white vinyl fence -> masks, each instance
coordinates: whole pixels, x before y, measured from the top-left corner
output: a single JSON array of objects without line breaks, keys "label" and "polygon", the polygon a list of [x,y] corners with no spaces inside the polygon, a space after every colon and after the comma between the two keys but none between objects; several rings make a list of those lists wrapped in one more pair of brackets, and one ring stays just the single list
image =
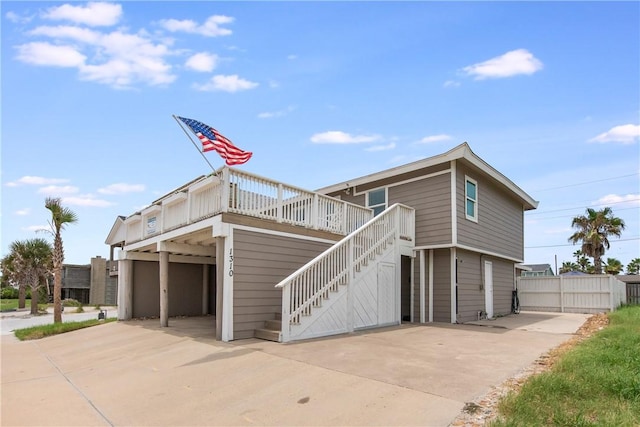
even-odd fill
[{"label": "white vinyl fence", "polygon": [[626,302],[626,285],[611,275],[587,275],[583,276],[557,276],[535,277],[517,277],[517,285],[521,311],[538,311],[576,313],[594,313],[606,311],[613,311]]}]

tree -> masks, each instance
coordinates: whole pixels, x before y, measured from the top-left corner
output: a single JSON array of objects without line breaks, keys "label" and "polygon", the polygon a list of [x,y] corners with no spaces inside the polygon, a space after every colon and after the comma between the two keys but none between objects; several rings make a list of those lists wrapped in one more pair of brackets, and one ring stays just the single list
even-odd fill
[{"label": "tree", "polygon": [[563,261],[561,268],[559,269],[559,273],[562,274],[567,273],[573,271],[579,271],[581,267],[577,264],[573,262],[569,262],[565,261],[564,263]]},{"label": "tree", "polygon": [[21,241],[15,241],[11,243],[10,248],[12,259],[12,268],[14,277],[22,282],[19,285],[24,287],[29,286],[31,291],[31,314],[37,314],[38,310],[38,300],[39,288],[46,282],[47,278],[51,271],[52,263],[52,249],[50,244],[44,239],[37,238]]},{"label": "tree", "polygon": [[626,270],[627,268],[627,274],[634,275],[640,274],[640,258],[636,258],[631,260],[631,262],[627,265]]},{"label": "tree", "polygon": [[616,275],[623,271],[623,265],[618,259],[612,258],[608,258],[607,257],[606,262],[604,269],[607,274]]},{"label": "tree", "polygon": [[625,225],[623,220],[614,216],[611,207],[606,207],[601,210],[597,211],[591,208],[586,208],[586,215],[574,217],[572,221],[572,228],[577,230],[567,239],[574,244],[580,242],[582,252],[586,255],[593,258],[594,262],[594,270],[595,274],[602,274],[602,257],[606,250],[610,248],[609,237],[614,236],[620,237]]},{"label": "tree", "polygon": [[592,266],[589,259],[587,257],[581,250],[576,250],[573,254],[576,258],[576,266],[575,271],[579,271],[587,273],[588,272],[592,270]]},{"label": "tree", "polygon": [[1,264],[3,279],[7,281],[12,286],[18,287],[18,308],[21,309],[25,308],[26,292],[26,282],[23,276],[23,272],[16,268],[15,255],[14,253],[10,253],[2,259]]},{"label": "tree", "polygon": [[54,290],[53,294],[54,306],[54,323],[62,323],[62,317],[61,292],[62,282],[62,271],[64,259],[64,255],[63,242],[61,236],[61,231],[69,224],[77,222],[77,215],[70,209],[62,206],[60,198],[52,198],[48,197],[45,201],[45,207],[51,212],[50,231],[54,238],[53,255]]}]

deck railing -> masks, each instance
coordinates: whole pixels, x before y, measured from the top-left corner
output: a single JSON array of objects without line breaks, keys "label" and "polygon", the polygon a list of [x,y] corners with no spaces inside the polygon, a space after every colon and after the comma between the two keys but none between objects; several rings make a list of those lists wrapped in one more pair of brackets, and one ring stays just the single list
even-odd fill
[{"label": "deck railing", "polygon": [[196,222],[224,212],[234,213],[345,235],[355,230],[373,217],[372,210],[358,205],[275,181],[235,169],[223,167],[215,174],[201,179],[180,190],[158,200],[151,206],[131,216],[125,220],[127,227],[126,243],[131,243]]},{"label": "deck railing", "polygon": [[352,277],[398,239],[409,241],[414,241],[414,209],[400,204],[395,204],[347,236],[276,285],[283,290],[282,315],[282,342],[289,341],[290,325],[300,324],[302,317],[311,315],[313,308],[321,304],[322,300],[327,298],[330,292],[337,291],[340,285],[348,285]]}]

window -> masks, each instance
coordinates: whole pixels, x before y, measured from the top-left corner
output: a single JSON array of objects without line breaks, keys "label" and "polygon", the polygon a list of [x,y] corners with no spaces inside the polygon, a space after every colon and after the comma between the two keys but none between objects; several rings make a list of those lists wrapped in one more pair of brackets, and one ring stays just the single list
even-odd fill
[{"label": "window", "polygon": [[477,222],[478,221],[477,202],[477,182],[471,178],[465,177],[465,215],[467,219]]},{"label": "window", "polygon": [[367,207],[373,210],[375,216],[383,212],[386,208],[386,188],[381,189],[373,190],[367,193]]}]

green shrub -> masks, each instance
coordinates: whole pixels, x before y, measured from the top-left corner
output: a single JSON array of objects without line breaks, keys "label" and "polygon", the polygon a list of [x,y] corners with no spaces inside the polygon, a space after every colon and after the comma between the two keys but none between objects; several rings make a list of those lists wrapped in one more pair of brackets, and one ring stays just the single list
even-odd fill
[{"label": "green shrub", "polygon": [[19,292],[18,289],[13,287],[5,287],[7,288],[3,288],[0,292],[0,298],[3,299],[18,299],[19,295],[18,296]]}]

